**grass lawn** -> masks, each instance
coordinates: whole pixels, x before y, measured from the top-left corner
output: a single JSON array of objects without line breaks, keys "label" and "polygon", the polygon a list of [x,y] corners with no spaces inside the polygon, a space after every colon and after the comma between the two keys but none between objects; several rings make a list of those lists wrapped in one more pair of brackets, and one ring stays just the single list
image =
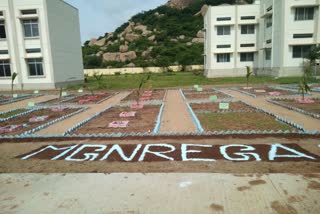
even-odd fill
[{"label": "grass lawn", "polygon": [[[196,75],[191,72],[178,72],[176,73],[165,73],[151,74],[151,79],[143,86],[146,88],[161,88],[183,86],[192,86],[196,84],[201,85],[210,85],[233,84],[242,84],[246,83],[246,77],[211,78],[207,78],[201,75]],[[93,78],[94,77],[89,77],[88,82],[89,87],[96,89],[118,90],[121,89],[136,89],[138,86],[142,77],[147,74],[125,74],[123,75],[103,76],[100,82]],[[262,77],[251,77],[250,82],[252,84],[261,83],[284,84],[296,84],[300,82],[301,77],[288,77],[276,79],[273,77],[260,76]],[[73,86],[70,86],[69,89],[77,89],[81,87],[81,85],[77,85]]]},{"label": "grass lawn", "polygon": [[213,131],[236,130],[262,130],[260,131],[267,130],[293,130],[294,128],[286,124],[282,123],[278,121],[273,117],[269,115],[259,112],[251,112],[249,113],[211,113],[199,114],[197,115],[204,129],[208,131]]}]

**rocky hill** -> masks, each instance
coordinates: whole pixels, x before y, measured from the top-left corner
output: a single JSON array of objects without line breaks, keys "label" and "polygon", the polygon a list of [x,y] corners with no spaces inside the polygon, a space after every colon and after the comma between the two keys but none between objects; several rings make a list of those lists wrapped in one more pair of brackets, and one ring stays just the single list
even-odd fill
[{"label": "rocky hill", "polygon": [[203,51],[204,35],[202,31],[203,25],[203,18],[200,14],[204,14],[208,6],[206,5],[218,5],[224,3],[233,4],[235,0],[171,0],[166,4],[155,9],[140,13],[134,16],[128,21],[115,30],[115,32],[107,33],[99,38],[88,41],[84,44],[83,49],[84,64],[85,68],[110,67],[144,67],[151,66],[166,67],[170,65],[180,65],[203,64]]}]

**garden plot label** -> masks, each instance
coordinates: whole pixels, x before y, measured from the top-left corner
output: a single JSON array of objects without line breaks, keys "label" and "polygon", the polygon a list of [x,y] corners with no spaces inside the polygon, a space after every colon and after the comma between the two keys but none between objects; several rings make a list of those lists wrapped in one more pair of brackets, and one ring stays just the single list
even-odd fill
[{"label": "garden plot label", "polygon": [[250,145],[235,144],[225,145],[212,145],[206,144],[202,145],[196,144],[140,144],[134,145],[130,144],[120,145],[116,144],[112,145],[94,144],[78,144],[74,145],[52,145],[44,146],[27,154],[16,157],[24,160],[33,159],[54,160],[75,161],[73,162],[94,161],[125,162],[149,162],[172,161],[214,162],[221,160],[236,162],[243,162],[254,161],[259,162],[263,161],[274,162],[304,161],[319,162],[320,157],[309,152],[296,144],[274,144],[268,145],[264,144]]}]

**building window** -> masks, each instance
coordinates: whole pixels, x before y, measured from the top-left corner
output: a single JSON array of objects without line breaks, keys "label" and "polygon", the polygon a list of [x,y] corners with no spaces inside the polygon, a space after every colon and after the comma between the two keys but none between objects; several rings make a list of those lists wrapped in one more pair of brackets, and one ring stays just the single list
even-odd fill
[{"label": "building window", "polygon": [[230,35],[231,27],[229,26],[218,26],[217,29],[217,35]]},{"label": "building window", "polygon": [[243,62],[253,62],[254,60],[254,54],[253,52],[250,52],[246,53],[240,53],[240,61]]},{"label": "building window", "polygon": [[268,16],[268,18],[267,16],[265,20],[266,22],[266,28],[268,28],[272,26],[272,16]]},{"label": "building window", "polygon": [[24,32],[25,37],[37,37],[39,36],[38,21],[37,19],[32,19],[34,20],[23,20]]},{"label": "building window", "polygon": [[5,22],[4,21],[0,21],[0,39],[6,39],[6,35]]},{"label": "building window", "polygon": [[255,26],[253,25],[241,25],[241,34],[254,34],[255,32]]},{"label": "building window", "polygon": [[306,45],[302,46],[293,46],[293,58],[306,58],[310,52],[312,45]]},{"label": "building window", "polygon": [[230,62],[230,54],[228,53],[224,53],[222,54],[217,54],[217,63],[225,63]]},{"label": "building window", "polygon": [[24,15],[32,15],[37,14],[37,10],[35,9],[31,9],[27,10],[21,10],[21,14]]},{"label": "building window", "polygon": [[231,45],[218,45],[215,47],[220,48],[231,48]]},{"label": "building window", "polygon": [[266,40],[266,44],[271,44],[272,43],[272,39],[268,39],[270,40]]},{"label": "building window", "polygon": [[26,49],[26,53],[41,53],[41,49],[39,48],[35,48],[31,49]]},{"label": "building window", "polygon": [[42,76],[44,75],[43,71],[42,58],[36,58],[32,59],[27,59],[27,63],[29,70],[29,75],[32,76]]},{"label": "building window", "polygon": [[255,47],[255,44],[253,43],[250,43],[246,44],[240,44],[240,47]]},{"label": "building window", "polygon": [[308,20],[313,20],[314,18],[314,7],[308,7],[304,8],[296,8],[295,11],[295,21]]},{"label": "building window", "polygon": [[265,49],[265,60],[271,60],[271,49]]},{"label": "building window", "polygon": [[10,61],[8,60],[0,60],[0,77],[11,77],[11,72]]},{"label": "building window", "polygon": [[266,11],[268,12],[272,10],[273,8],[273,6],[271,6],[267,8]]},{"label": "building window", "polygon": [[255,20],[255,16],[241,16],[241,20]]},{"label": "building window", "polygon": [[3,17],[3,11],[0,11],[0,16]]},{"label": "building window", "polygon": [[7,55],[8,54],[8,50],[0,50],[0,55]]},{"label": "building window", "polygon": [[312,38],[313,36],[312,32],[311,34],[293,34],[293,38],[297,39],[298,38]]},{"label": "building window", "polygon": [[231,17],[219,17],[215,20],[220,21],[230,21],[231,19]]}]

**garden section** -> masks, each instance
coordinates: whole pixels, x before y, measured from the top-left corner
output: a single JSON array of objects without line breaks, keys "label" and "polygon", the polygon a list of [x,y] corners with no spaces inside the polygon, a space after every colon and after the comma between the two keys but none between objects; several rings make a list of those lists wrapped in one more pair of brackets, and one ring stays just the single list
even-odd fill
[{"label": "garden section", "polygon": [[0,105],[3,105],[16,102],[26,99],[30,98],[33,96],[30,94],[14,94],[12,98],[12,95],[2,95],[4,94],[0,95]]},{"label": "garden section", "polygon": [[279,96],[298,95],[298,91],[297,90],[281,88],[277,87],[268,87],[264,86],[266,87],[251,87],[235,88],[231,88],[231,89],[247,95],[252,97],[263,96],[277,97]]},{"label": "garden section", "polygon": [[63,96],[60,98],[56,98],[47,100],[42,102],[36,103],[36,105],[41,105],[42,107],[42,105],[46,106],[46,105],[48,106],[53,105],[57,105],[61,103],[69,101],[69,100],[74,98],[77,96],[75,95],[71,94],[69,95]]},{"label": "garden section", "polygon": [[302,103],[298,101],[300,100],[298,99],[292,99],[282,98],[279,98],[275,99],[268,99],[268,101],[274,104],[279,105],[286,108],[290,110],[292,110],[311,116],[315,118],[320,119],[320,98],[311,98],[313,99],[308,98],[304,99],[309,102]]},{"label": "garden section", "polygon": [[81,108],[73,107],[64,107],[62,108],[40,108],[28,109],[30,110],[10,117],[3,121],[0,121],[0,137],[13,136],[22,135],[22,134],[26,135],[52,124],[52,123],[57,122],[65,118],[73,115],[85,109]]},{"label": "garden section", "polygon": [[132,101],[137,102],[138,99],[140,101],[138,102],[149,101],[163,101],[165,97],[166,91],[167,90],[158,89],[154,89],[156,90],[141,90],[140,93],[138,91],[134,91],[128,96],[122,100],[123,102],[128,101]]},{"label": "garden section", "polygon": [[126,139],[112,140],[95,139],[85,140],[74,140],[68,139],[39,141],[14,143],[0,143],[0,173],[7,173],[90,173],[139,172],[143,173],[162,172],[172,173],[179,172],[188,172],[195,173],[199,172],[242,173],[320,173],[319,156],[320,156],[319,141],[317,137],[296,137],[292,138],[278,137],[268,137],[240,138],[227,137],[220,139],[211,139],[207,138],[197,139],[169,139],[165,140],[157,139],[130,140]]},{"label": "garden section", "polygon": [[217,100],[228,99],[232,99],[232,96],[226,94],[218,90],[213,89],[209,89],[204,91],[199,92],[194,90],[182,90],[184,98],[188,100]]},{"label": "garden section", "polygon": [[88,119],[82,123],[76,126],[67,132],[73,136],[82,135],[93,135],[112,136],[114,135],[120,137],[127,134],[137,135],[146,133],[149,134],[158,132],[160,118],[163,108],[159,105],[140,105],[139,108],[132,108],[132,106],[123,106],[118,105],[107,109],[104,111]]},{"label": "garden section", "polygon": [[70,99],[63,101],[62,102],[62,103],[67,104],[98,104],[108,99],[115,94],[113,93],[94,93],[92,94],[86,94],[80,95]]},{"label": "garden section", "polygon": [[203,130],[203,132],[225,132],[229,134],[233,132],[246,134],[255,133],[255,134],[262,133],[275,133],[273,132],[286,133],[297,132],[303,130],[302,127],[285,120],[272,114],[251,106],[243,102],[230,102],[226,103],[214,102],[208,103],[190,103],[193,112],[196,116],[195,120],[198,120],[200,126],[199,130]]}]

